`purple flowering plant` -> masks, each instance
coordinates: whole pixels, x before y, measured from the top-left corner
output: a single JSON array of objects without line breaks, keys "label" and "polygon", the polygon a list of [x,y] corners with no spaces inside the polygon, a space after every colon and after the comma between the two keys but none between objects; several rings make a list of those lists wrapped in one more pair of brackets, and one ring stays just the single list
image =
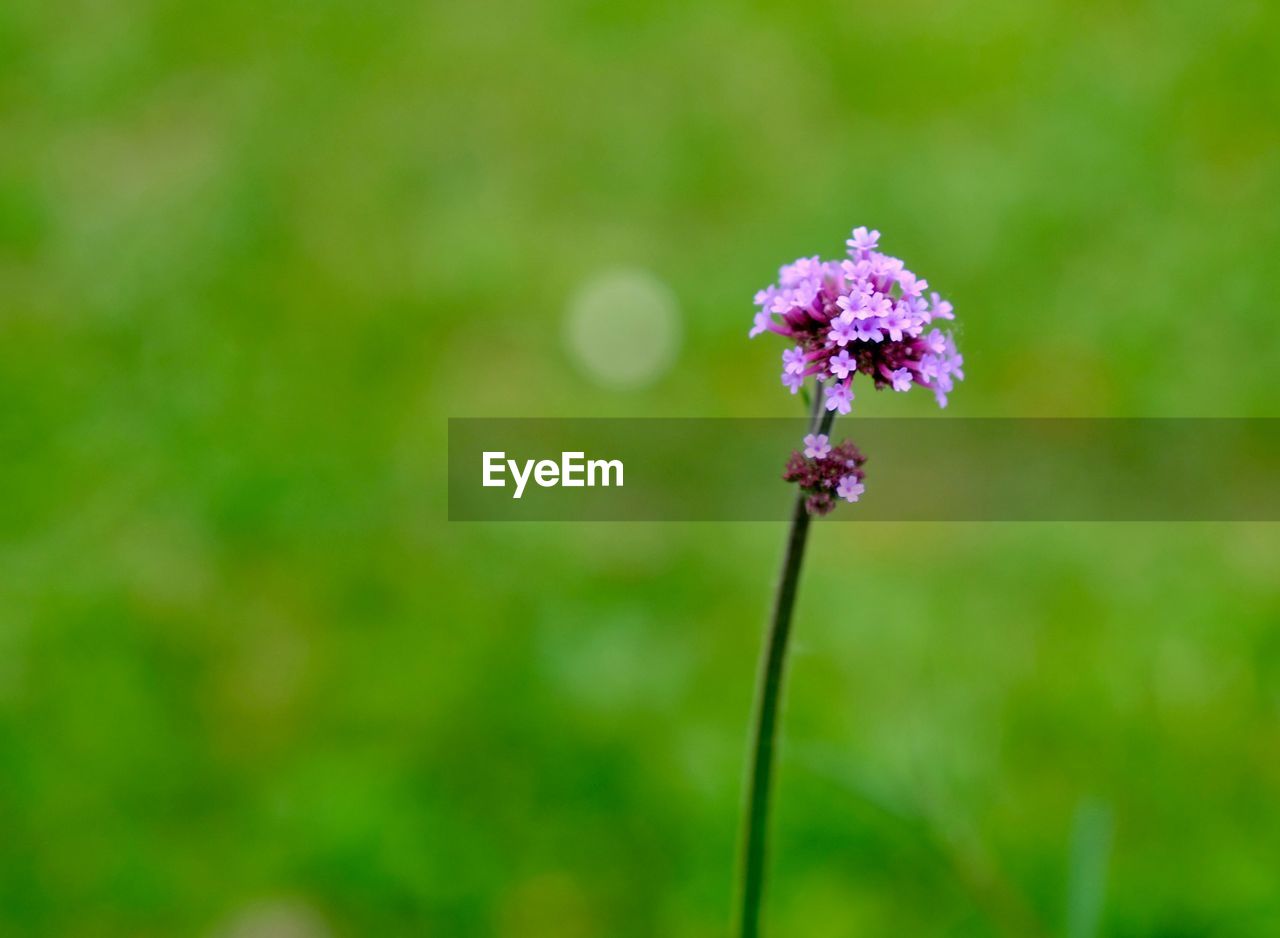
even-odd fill
[{"label": "purple flowering plant", "polygon": [[918,386],[933,392],[940,407],[945,407],[955,381],[963,379],[963,359],[956,349],[951,333],[938,328],[936,323],[954,319],[953,307],[936,292],[927,293],[929,282],[905,268],[904,261],[877,251],[880,232],[859,226],[847,241],[849,258],[837,262],[804,257],[780,268],[778,280],[755,295],[756,312],[750,338],[769,331],[785,337],[793,345],[782,352],[782,383],[796,394],[808,378],[827,383],[824,403],[827,410],[849,414],[854,396],[852,383],[856,374],[863,374],[877,389],[890,388],[901,393]]},{"label": "purple flowering plant", "polygon": [[782,475],[785,481],[796,483],[805,497],[804,504],[809,514],[826,514],[835,507],[837,497],[848,502],[857,502],[864,489],[863,483],[864,475],[862,468],[865,458],[853,443],[845,441],[833,447],[826,434],[809,434],[804,438],[805,448],[803,452],[793,452]]},{"label": "purple flowering plant", "polygon": [[782,384],[795,395],[812,387],[812,410],[802,450],[792,451],[782,478],[799,489],[760,672],[744,828],[740,928],[742,938],[758,938],[765,876],[767,823],[778,712],[791,619],[811,516],[830,513],[840,500],[857,503],[865,492],[864,454],[849,440],[833,445],[829,434],[835,417],[852,412],[855,376],[862,375],[876,390],[907,392],[918,386],[933,393],[940,407],[945,407],[956,382],[964,379],[963,362],[950,331],[938,326],[954,319],[953,307],[899,259],[878,251],[880,232],[858,226],[847,241],[848,259],[824,261],[815,256],[782,266],[777,282],[755,294],[756,313],[749,338],[769,331],[785,338],[789,346],[782,351]]}]

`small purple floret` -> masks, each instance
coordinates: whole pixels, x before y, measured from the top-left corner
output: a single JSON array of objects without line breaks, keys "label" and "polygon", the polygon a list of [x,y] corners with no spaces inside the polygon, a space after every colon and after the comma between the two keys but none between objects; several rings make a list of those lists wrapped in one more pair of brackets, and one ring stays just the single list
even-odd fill
[{"label": "small purple floret", "polygon": [[850,356],[847,350],[843,349],[828,361],[827,367],[831,375],[842,380],[857,369],[857,361]]},{"label": "small purple floret", "polygon": [[851,405],[854,395],[848,384],[844,383],[839,383],[826,388],[825,393],[826,398],[825,406],[828,411],[836,410],[841,414],[848,414],[851,409]]},{"label": "small purple floret", "polygon": [[859,481],[857,476],[850,474],[842,477],[839,482],[836,490],[836,494],[850,503],[857,502],[865,490],[864,484]]},{"label": "small purple floret", "polygon": [[784,350],[782,354],[782,359],[785,373],[790,373],[802,375],[806,368],[808,363],[806,362],[804,350],[798,346],[793,349]]},{"label": "small purple floret", "polygon": [[830,453],[832,448],[827,434],[807,434],[803,440],[805,446],[804,453],[805,457],[813,459],[823,459]]},{"label": "small purple floret", "polygon": [[869,231],[864,225],[854,229],[851,236],[846,242],[851,254],[855,252],[864,253],[872,251],[877,245],[881,233],[877,230]]},{"label": "small purple floret", "polygon": [[858,328],[854,318],[856,314],[850,311],[846,311],[837,317],[833,323],[829,333],[830,341],[842,347],[858,338]]}]

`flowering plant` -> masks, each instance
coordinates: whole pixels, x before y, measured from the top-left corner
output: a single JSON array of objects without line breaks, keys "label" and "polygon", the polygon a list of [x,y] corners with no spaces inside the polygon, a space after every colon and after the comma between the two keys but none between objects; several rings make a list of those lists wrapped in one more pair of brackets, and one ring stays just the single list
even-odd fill
[{"label": "flowering plant", "polygon": [[825,408],[845,415],[851,411],[853,375],[860,373],[871,379],[877,389],[888,387],[903,393],[918,385],[933,391],[940,407],[945,407],[955,380],[963,380],[963,359],[956,349],[951,333],[929,327],[937,320],[954,320],[953,307],[935,291],[924,297],[929,283],[906,268],[903,261],[877,251],[880,232],[859,226],[847,241],[849,258],[841,261],[822,261],[818,257],[802,258],[780,268],[778,282],[759,291],[754,298],[758,308],[749,337],[768,331],[788,338],[794,345],[782,352],[782,383],[796,394],[808,378],[833,381],[825,390]]},{"label": "flowering plant", "polygon": [[906,268],[903,261],[877,251],[880,233],[859,226],[847,241],[849,258],[836,262],[804,257],[780,268],[778,282],[756,293],[757,312],[749,337],[772,331],[790,342],[782,354],[782,382],[794,395],[813,379],[813,408],[803,450],[792,452],[782,477],[799,488],[760,674],[744,828],[740,933],[745,938],[758,937],[764,885],[766,831],[778,710],[790,625],[811,516],[831,512],[838,497],[856,503],[865,490],[862,453],[848,440],[832,446],[829,432],[836,416],[852,411],[854,375],[866,375],[875,388],[906,392],[917,386],[933,391],[940,407],[944,407],[956,381],[963,380],[963,360],[950,333],[934,323],[954,319],[953,307],[936,292],[927,293],[929,283]]},{"label": "flowering plant", "polygon": [[804,437],[805,450],[793,452],[782,475],[785,481],[797,483],[805,497],[805,508],[811,514],[827,514],[835,505],[834,496],[856,503],[865,489],[863,482],[865,476],[861,467],[866,460],[857,447],[847,441],[832,447],[827,434],[810,434]]}]

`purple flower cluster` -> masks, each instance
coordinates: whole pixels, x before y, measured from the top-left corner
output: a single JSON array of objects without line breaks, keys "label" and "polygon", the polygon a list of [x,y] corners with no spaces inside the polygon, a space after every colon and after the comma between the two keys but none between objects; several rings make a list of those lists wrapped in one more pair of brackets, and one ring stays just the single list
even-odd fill
[{"label": "purple flower cluster", "polygon": [[770,331],[788,338],[793,346],[783,352],[782,382],[794,395],[809,377],[831,381],[824,392],[826,409],[849,414],[854,394],[850,383],[858,371],[872,379],[875,387],[906,391],[916,384],[934,392],[940,407],[944,407],[955,380],[963,380],[962,361],[950,333],[931,326],[935,320],[954,320],[952,305],[933,291],[926,295],[929,283],[905,268],[903,261],[876,251],[880,232],[858,227],[847,241],[849,260],[821,261],[818,257],[802,258],[780,269],[778,282],[756,293],[757,312],[750,337]]},{"label": "purple flower cluster", "polygon": [[863,465],[866,459],[853,443],[844,441],[833,447],[826,434],[810,434],[804,437],[804,451],[793,451],[782,476],[785,481],[797,483],[807,495],[805,505],[810,514],[821,515],[828,513],[836,506],[835,498],[841,498],[849,502],[857,502],[865,490]]}]

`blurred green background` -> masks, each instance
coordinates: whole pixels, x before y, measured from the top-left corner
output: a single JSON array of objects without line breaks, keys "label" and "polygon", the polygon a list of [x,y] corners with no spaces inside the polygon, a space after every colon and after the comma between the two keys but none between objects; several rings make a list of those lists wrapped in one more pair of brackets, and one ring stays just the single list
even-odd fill
[{"label": "blurred green background", "polygon": [[[850,226],[865,223],[956,303],[968,375],[945,415],[1274,415],[1280,346],[1280,7],[1257,2],[708,3],[638,2],[5,2],[0,9],[0,928],[4,936],[669,936],[726,936],[755,660],[784,532],[780,525],[452,525],[444,521],[446,416],[779,416],[797,411],[778,383],[778,343],[746,340],[751,295],[797,254],[839,255]],[[1280,934],[1280,531],[1271,525],[823,525],[816,526],[801,598],[785,725],[769,914],[775,936],[1272,936]],[[565,311],[618,268],[669,298],[679,326],[674,358],[623,388],[609,383],[565,341]],[[930,397],[860,394],[857,414],[930,414]],[[1230,485],[1203,453],[1203,485]]]}]

